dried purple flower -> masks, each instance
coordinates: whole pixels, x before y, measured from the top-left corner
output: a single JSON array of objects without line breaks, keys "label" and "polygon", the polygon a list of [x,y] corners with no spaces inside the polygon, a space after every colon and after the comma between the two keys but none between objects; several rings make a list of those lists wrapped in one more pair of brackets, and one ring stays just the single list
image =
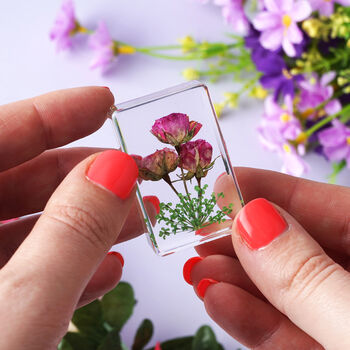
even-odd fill
[{"label": "dried purple flower", "polygon": [[172,145],[176,147],[184,143],[189,141],[198,133],[202,126],[203,125],[199,123],[194,121],[189,121],[188,115],[181,113],[171,113],[171,114],[156,120],[153,126],[152,125],[151,133],[158,138],[161,142]]},{"label": "dried purple flower", "polygon": [[139,176],[144,180],[157,181],[161,179],[167,175],[172,172],[177,168],[179,161],[178,156],[176,152],[168,148],[161,149],[163,150],[158,150],[152,154],[144,158],[134,157],[134,159],[139,168]]},{"label": "dried purple flower", "polygon": [[187,178],[190,178],[194,176],[197,178],[205,177],[209,169],[212,165],[211,161],[212,157],[213,148],[209,143],[202,139],[194,141],[188,142],[182,145],[180,149],[180,166],[189,172]]}]

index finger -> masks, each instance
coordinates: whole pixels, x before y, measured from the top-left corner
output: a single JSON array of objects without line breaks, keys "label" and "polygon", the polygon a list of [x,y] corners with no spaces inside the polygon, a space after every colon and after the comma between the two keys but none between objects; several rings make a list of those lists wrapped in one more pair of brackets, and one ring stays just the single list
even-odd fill
[{"label": "index finger", "polygon": [[[321,183],[266,170],[247,168],[236,168],[235,171],[246,203],[256,198],[265,198],[277,204],[288,212],[324,247],[343,253],[350,255],[350,216],[349,212],[350,202],[350,189],[346,187]],[[217,181],[215,187],[215,192],[225,192],[225,186],[233,186],[232,179],[228,176],[222,176]],[[220,205],[225,205],[227,200],[230,203],[231,199],[228,195]]]},{"label": "index finger", "polygon": [[114,97],[108,88],[100,87],[85,87],[62,90],[53,92],[29,99],[8,104],[0,107],[0,171],[13,167],[35,157],[46,150],[61,146],[88,135],[100,128],[106,119],[109,108],[114,104]]}]

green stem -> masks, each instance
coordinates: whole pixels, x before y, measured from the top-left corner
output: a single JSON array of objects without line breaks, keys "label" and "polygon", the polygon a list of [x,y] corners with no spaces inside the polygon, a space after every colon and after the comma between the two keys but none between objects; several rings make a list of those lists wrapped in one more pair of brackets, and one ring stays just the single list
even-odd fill
[{"label": "green stem", "polygon": [[167,175],[163,177],[163,179],[172,189],[176,194],[178,197],[179,195],[179,193],[173,185],[170,178],[168,174]]},{"label": "green stem", "polygon": [[327,117],[320,121],[316,124],[310,128],[305,132],[306,136],[309,137],[324,126],[326,125],[336,118],[340,115],[349,111],[350,111],[350,105],[348,105],[338,112],[332,115]]},{"label": "green stem", "polygon": [[202,58],[199,57],[189,56],[173,56],[162,54],[157,53],[148,51],[143,49],[137,48],[135,48],[135,51],[143,54],[146,55],[158,58],[173,60],[186,61],[194,60],[198,60]]}]

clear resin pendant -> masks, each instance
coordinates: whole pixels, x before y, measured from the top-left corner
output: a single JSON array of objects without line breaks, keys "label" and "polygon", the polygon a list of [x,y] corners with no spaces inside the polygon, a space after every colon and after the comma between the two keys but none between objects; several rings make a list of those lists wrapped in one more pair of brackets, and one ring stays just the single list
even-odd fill
[{"label": "clear resin pendant", "polygon": [[[118,137],[121,149],[125,152],[133,156],[139,168],[139,179],[137,195],[148,230],[148,239],[156,253],[163,256],[173,253],[181,249],[198,245],[229,235],[233,216],[244,204],[228,155],[207,87],[199,82],[193,81],[116,105],[112,118]],[[160,203],[159,213],[153,225],[145,209],[142,198],[149,195],[158,196]],[[225,193],[214,193],[214,184],[221,174],[230,176],[232,185],[225,187]]]}]

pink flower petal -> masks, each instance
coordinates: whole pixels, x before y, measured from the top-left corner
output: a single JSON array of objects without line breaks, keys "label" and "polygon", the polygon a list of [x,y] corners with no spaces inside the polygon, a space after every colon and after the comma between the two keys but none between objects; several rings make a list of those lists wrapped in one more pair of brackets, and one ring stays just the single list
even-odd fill
[{"label": "pink flower petal", "polygon": [[336,2],[344,6],[350,6],[350,0],[337,0]]},{"label": "pink flower petal", "polygon": [[334,10],[334,3],[331,1],[323,1],[323,2],[319,8],[320,9],[318,9],[321,15],[324,16],[328,17],[333,14]]},{"label": "pink flower petal", "polygon": [[320,80],[321,85],[325,86],[327,85],[335,79],[336,75],[337,74],[333,71],[329,71],[331,72],[328,72],[324,74],[323,75]]},{"label": "pink flower petal", "polygon": [[280,10],[278,11],[283,12],[287,12],[287,13],[291,12],[291,11],[293,7],[294,0],[281,0],[279,3]]},{"label": "pink flower petal", "polygon": [[303,38],[302,32],[301,31],[296,23],[292,23],[288,29],[287,33],[288,39],[289,39],[291,43],[298,44],[302,42]]},{"label": "pink flower petal", "polygon": [[309,2],[304,0],[300,0],[295,3],[290,13],[291,16],[294,21],[298,22],[302,21],[311,15],[312,11],[312,9]]},{"label": "pink flower petal", "polygon": [[263,32],[262,33],[260,37],[260,42],[263,47],[270,50],[277,50],[281,46],[283,38],[283,29],[281,26],[280,28],[270,29]]},{"label": "pink flower petal", "polygon": [[281,17],[276,14],[269,12],[264,11],[260,13],[254,18],[253,23],[254,27],[258,30],[260,31],[275,27],[279,25],[280,25],[281,19],[279,18]]},{"label": "pink flower petal", "polygon": [[280,7],[277,1],[275,0],[265,0],[264,2],[266,7],[269,12],[280,13]]},{"label": "pink flower petal", "polygon": [[288,37],[285,37],[282,42],[282,45],[284,50],[288,56],[293,57],[296,55],[296,51],[293,45],[289,39]]},{"label": "pink flower petal", "polygon": [[324,109],[328,115],[332,115],[338,113],[342,108],[342,106],[339,100],[338,99],[334,99],[327,104]]}]

